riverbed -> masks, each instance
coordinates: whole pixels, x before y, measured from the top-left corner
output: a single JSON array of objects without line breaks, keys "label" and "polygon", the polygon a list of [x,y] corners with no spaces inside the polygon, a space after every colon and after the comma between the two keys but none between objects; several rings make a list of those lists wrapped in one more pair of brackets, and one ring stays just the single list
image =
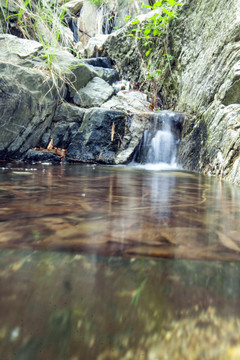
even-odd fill
[{"label": "riverbed", "polygon": [[30,165],[11,164],[0,167],[0,345],[1,359],[8,360],[73,360],[142,359],[151,360],[240,359],[240,245],[240,189],[218,179],[175,169],[167,170],[148,170],[136,167],[113,167],[90,165]]}]

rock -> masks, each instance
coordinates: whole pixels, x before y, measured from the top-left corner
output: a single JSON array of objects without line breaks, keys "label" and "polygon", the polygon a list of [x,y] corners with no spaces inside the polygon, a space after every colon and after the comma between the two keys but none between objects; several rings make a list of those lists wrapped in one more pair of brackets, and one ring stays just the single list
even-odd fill
[{"label": "rock", "polygon": [[117,111],[98,108],[94,108],[87,111],[84,117],[83,122],[77,134],[70,145],[65,158],[69,161],[81,161],[85,162],[89,161],[113,164],[117,152],[118,152],[121,142],[121,137],[123,139],[126,117],[124,112]]},{"label": "rock", "polygon": [[128,114],[124,135],[122,139],[120,151],[118,153],[115,159],[115,164],[125,164],[130,162],[133,158],[135,152],[141,141],[143,137],[144,132],[149,126],[152,116],[153,118],[153,113],[149,113],[145,112],[146,113],[137,112],[139,113]]},{"label": "rock", "polygon": [[58,72],[62,73],[63,81],[67,83],[69,88],[70,96],[73,97],[77,91],[85,86],[91,80],[98,75],[97,74],[92,67],[89,66],[79,59],[73,56],[72,54],[65,50],[56,51],[54,60],[53,65]]},{"label": "rock", "polygon": [[92,38],[90,38],[84,50],[84,56],[88,58],[96,57],[101,56],[105,56],[106,52],[105,47],[105,43],[110,35],[103,34],[99,34]]},{"label": "rock", "polygon": [[116,96],[113,97],[108,101],[103,104],[102,107],[106,108],[117,109],[119,110],[133,112],[133,113],[140,112],[150,112],[150,105],[151,105],[147,100],[147,95],[139,91],[137,91],[131,90],[127,91],[123,90],[125,91],[119,91]]},{"label": "rock", "polygon": [[117,71],[113,69],[98,67],[93,67],[94,71],[96,71],[96,72],[100,78],[101,78],[109,84],[111,85],[119,80],[119,75]]},{"label": "rock", "polygon": [[101,21],[102,13],[101,9],[89,1],[84,1],[83,4],[77,23],[79,30],[80,28],[79,35],[79,39],[84,46],[88,43],[89,39],[97,34],[101,33]]},{"label": "rock", "polygon": [[55,114],[53,118],[53,122],[65,121],[66,122],[74,122],[79,123],[80,126],[81,124],[86,110],[72,104],[65,102],[64,102],[58,106]]},{"label": "rock", "polygon": [[53,140],[53,146],[59,148],[63,149],[67,149],[70,144],[73,140],[78,131],[80,126],[79,123],[74,122],[70,122],[60,121],[61,122],[54,123],[52,124],[51,131],[51,136]]},{"label": "rock", "polygon": [[62,4],[62,8],[69,11],[72,15],[77,15],[81,9],[83,5],[84,1],[85,0],[73,0],[66,2],[63,6]]},{"label": "rock", "polygon": [[85,63],[92,66],[97,67],[103,68],[107,68],[111,69],[112,67],[112,60],[108,57],[98,57],[96,58],[91,58],[83,59],[84,63]]},{"label": "rock", "polygon": [[43,45],[37,42],[37,41],[18,38],[18,37],[8,34],[0,34],[0,40],[1,60],[5,60],[13,62],[15,64],[24,65],[26,64],[34,66],[42,64],[36,57],[39,51],[43,49]]},{"label": "rock", "polygon": [[114,92],[114,89],[106,82],[103,79],[96,77],[88,83],[84,88],[76,92],[73,99],[75,104],[76,104],[82,107],[88,107],[100,106],[111,97]]},{"label": "rock", "polygon": [[18,65],[14,65],[0,60],[0,104],[1,112],[0,125],[1,129],[0,136],[0,158],[20,158],[24,152],[31,148],[36,146],[43,133],[51,123],[58,99],[58,94],[52,82],[52,80],[39,71],[22,67]]},{"label": "rock", "polygon": [[57,163],[61,162],[61,161],[60,157],[53,153],[45,151],[39,151],[31,149],[29,150],[28,150],[24,157],[24,160],[30,162],[46,162]]},{"label": "rock", "polygon": [[14,1],[10,1],[0,0],[0,8],[2,7],[6,9],[10,12],[14,13],[18,13],[19,11],[19,3]]},{"label": "rock", "polygon": [[73,105],[66,102],[64,102],[58,106],[54,116],[52,120],[52,124],[50,128],[45,132],[38,144],[39,147],[47,148],[48,145],[51,139],[53,140],[53,146],[58,148],[65,149],[67,148],[73,139],[77,132],[81,124],[86,110]]}]

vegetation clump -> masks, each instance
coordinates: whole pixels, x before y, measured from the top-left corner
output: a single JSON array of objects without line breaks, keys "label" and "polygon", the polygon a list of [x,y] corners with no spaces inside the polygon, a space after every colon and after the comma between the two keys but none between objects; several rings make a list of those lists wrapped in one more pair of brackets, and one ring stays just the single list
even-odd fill
[{"label": "vegetation clump", "polygon": [[[171,76],[171,63],[174,59],[169,50],[169,25],[171,20],[177,17],[176,7],[183,5],[177,0],[160,0],[150,5],[142,4],[142,7],[150,9],[152,12],[146,21],[140,21],[140,19],[136,18],[131,21],[131,32],[127,34],[128,37],[132,37],[136,42],[136,48],[139,54],[144,71],[145,81],[146,82],[151,84],[153,92],[153,102],[156,106],[157,90],[157,83],[164,72],[168,71]],[[151,56],[158,39],[160,39],[162,43],[160,54],[157,65],[151,61]],[[130,16],[127,16],[125,20],[129,20]]]}]

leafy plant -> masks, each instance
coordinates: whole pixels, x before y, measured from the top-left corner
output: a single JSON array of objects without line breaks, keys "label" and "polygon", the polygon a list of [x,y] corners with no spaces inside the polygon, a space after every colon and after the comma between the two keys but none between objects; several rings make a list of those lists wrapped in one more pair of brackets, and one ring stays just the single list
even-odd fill
[{"label": "leafy plant", "polygon": [[[178,0],[160,0],[151,5],[142,4],[142,7],[148,8],[154,12],[152,14],[147,21],[141,22],[137,17],[130,22],[132,26],[131,31],[127,36],[134,38],[136,41],[136,48],[139,54],[143,67],[145,70],[145,81],[151,81],[153,84],[154,95],[153,100],[154,105],[156,105],[157,91],[157,83],[164,70],[165,72],[168,68],[171,74],[171,61],[173,60],[173,56],[168,53],[168,40],[169,24],[172,19],[177,17],[177,12],[175,11],[175,7],[182,5]],[[161,68],[156,68],[151,64],[149,59],[154,49],[156,40],[157,38],[162,38],[163,50],[160,60],[158,62]],[[143,55],[141,49],[146,48]],[[124,19],[129,21],[129,15]]]}]

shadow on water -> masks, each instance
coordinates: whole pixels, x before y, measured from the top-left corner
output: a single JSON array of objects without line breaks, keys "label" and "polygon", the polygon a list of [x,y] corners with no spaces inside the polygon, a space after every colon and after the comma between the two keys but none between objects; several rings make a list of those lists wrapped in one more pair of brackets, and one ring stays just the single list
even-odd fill
[{"label": "shadow on water", "polygon": [[240,293],[239,232],[240,192],[239,188],[196,174],[178,171],[147,171],[136,168],[88,166],[34,166],[25,168],[10,166],[0,171],[0,347],[1,359],[7,360],[58,359],[68,360],[161,359],[185,360],[206,359],[240,359]]}]

